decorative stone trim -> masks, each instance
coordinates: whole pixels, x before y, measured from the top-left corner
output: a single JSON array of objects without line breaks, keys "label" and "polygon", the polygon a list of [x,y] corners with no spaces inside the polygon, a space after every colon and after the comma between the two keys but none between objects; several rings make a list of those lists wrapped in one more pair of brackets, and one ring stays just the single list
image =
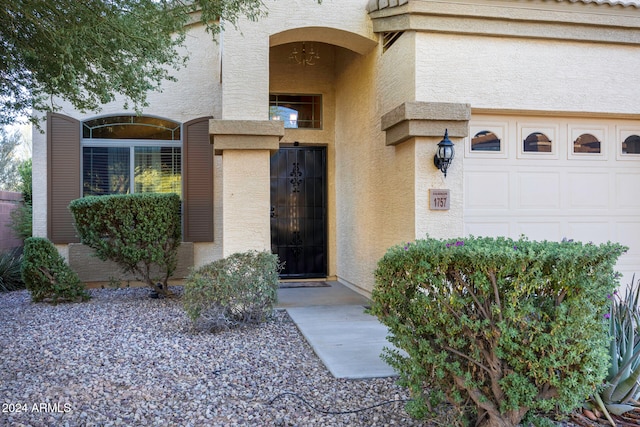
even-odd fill
[{"label": "decorative stone trim", "polygon": [[[582,3],[588,4],[591,3],[595,3],[599,5],[619,6],[626,7],[640,7],[640,0],[556,0],[559,2]],[[370,12],[400,6],[408,3],[408,0],[369,0],[367,7],[367,11]]]},{"label": "decorative stone trim", "polygon": [[[71,243],[68,245],[69,263],[70,267],[77,273],[81,281],[85,283],[98,282],[107,282],[113,279],[124,281],[134,281],[135,279],[133,275],[129,273],[123,273],[121,268],[115,263],[111,261],[103,261],[96,257],[93,249],[83,244],[77,243]],[[178,262],[176,270],[171,279],[182,279],[188,276],[194,264],[194,244],[189,242],[181,242],[178,251]]]},{"label": "decorative stone trim", "polygon": [[[472,0],[473,8],[468,1],[435,2],[429,1],[409,1],[403,5],[399,4],[395,7],[382,1],[377,8],[369,6],[369,14],[372,20],[374,32],[379,33],[411,31],[529,38],[629,44],[634,45],[640,44],[640,16],[637,12],[638,3],[619,3],[580,1],[536,2],[510,2],[494,0]],[[537,3],[538,7],[531,7],[531,3]]]},{"label": "decorative stone trim", "polygon": [[279,141],[284,135],[284,121],[256,120],[226,120],[212,119],[209,123],[209,132],[212,138],[215,154],[221,154],[225,150],[269,150],[274,152],[279,149]]},{"label": "decorative stone trim", "polygon": [[367,11],[370,12],[387,8],[391,8],[403,5],[409,2],[407,0],[369,0],[367,7]]},{"label": "decorative stone trim", "polygon": [[381,129],[386,132],[386,146],[396,145],[415,137],[442,137],[446,128],[450,137],[466,137],[468,133],[468,125],[471,115],[471,108],[469,104],[449,103],[438,103],[411,101],[402,104],[381,117]]}]

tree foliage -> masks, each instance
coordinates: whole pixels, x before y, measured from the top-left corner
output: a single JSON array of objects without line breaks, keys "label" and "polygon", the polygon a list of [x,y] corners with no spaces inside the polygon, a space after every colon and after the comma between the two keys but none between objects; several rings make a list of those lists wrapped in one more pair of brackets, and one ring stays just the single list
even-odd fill
[{"label": "tree foliage", "polygon": [[52,0],[12,0],[0,6],[0,41],[3,54],[0,58],[0,125],[12,123],[19,117],[30,115],[31,110],[42,111],[56,110],[53,98],[65,99],[80,111],[98,111],[101,104],[113,101],[117,95],[124,95],[126,108],[130,102],[138,110],[146,105],[146,93],[151,90],[158,90],[163,80],[173,80],[171,72],[181,67],[188,58],[178,51],[184,40],[187,23],[199,18],[213,35],[220,31],[222,23],[236,24],[242,16],[255,21],[265,13],[261,0]]},{"label": "tree foliage", "polygon": [[28,159],[20,163],[17,168],[20,177],[20,181],[18,185],[18,189],[21,193],[23,198],[22,203],[12,210],[10,214],[11,220],[9,225],[17,236],[23,240],[32,237],[32,159]]},{"label": "tree foliage", "polygon": [[9,132],[3,128],[0,128],[0,190],[11,191],[19,191],[20,183],[20,177],[19,168],[20,162],[16,156],[16,149],[21,143],[22,138],[20,133],[17,131]]}]

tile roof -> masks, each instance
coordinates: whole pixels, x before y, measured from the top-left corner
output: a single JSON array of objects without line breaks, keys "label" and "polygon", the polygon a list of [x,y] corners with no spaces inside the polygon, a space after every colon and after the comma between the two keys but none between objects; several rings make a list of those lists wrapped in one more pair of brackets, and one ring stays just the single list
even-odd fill
[{"label": "tile roof", "polygon": [[640,7],[640,0],[555,0],[560,2],[565,1],[586,3],[592,3],[612,5],[620,5],[625,7],[629,6]]},{"label": "tile roof", "polygon": [[[607,5],[614,6],[618,5],[624,7],[633,7],[640,8],[640,0],[554,0],[558,2],[569,2],[574,3],[578,2],[583,3],[596,3],[602,5]],[[410,0],[369,0],[367,7],[368,12],[372,12],[378,10],[400,6],[406,4]]]}]

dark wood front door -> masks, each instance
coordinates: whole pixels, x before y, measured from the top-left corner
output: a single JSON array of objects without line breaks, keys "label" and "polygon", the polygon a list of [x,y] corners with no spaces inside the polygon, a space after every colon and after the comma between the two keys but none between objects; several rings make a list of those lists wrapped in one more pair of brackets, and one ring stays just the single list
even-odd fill
[{"label": "dark wood front door", "polygon": [[281,271],[281,278],[302,278],[325,277],[327,273],[326,164],[326,149],[322,147],[296,147],[281,148],[271,159],[271,240],[272,252],[278,255],[285,268]]}]

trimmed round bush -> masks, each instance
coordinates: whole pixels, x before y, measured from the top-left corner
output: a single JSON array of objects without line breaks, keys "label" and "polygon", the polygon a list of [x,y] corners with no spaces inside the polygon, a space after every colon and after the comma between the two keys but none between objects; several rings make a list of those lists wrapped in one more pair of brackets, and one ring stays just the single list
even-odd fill
[{"label": "trimmed round bush", "polygon": [[31,295],[32,301],[37,302],[45,301],[55,303],[62,302],[83,301],[90,298],[78,276],[66,263],[53,244],[45,238],[32,237],[25,240],[22,267],[22,278]]},{"label": "trimmed round bush", "polygon": [[268,252],[249,251],[234,254],[201,267],[191,273],[186,280],[183,299],[184,309],[196,328],[215,331],[235,326],[260,323],[268,319],[272,315],[274,306],[277,302],[278,274],[280,267],[277,256]]},{"label": "trimmed round bush", "polygon": [[178,194],[144,193],[84,197],[70,202],[69,208],[75,220],[75,226],[82,243],[95,250],[95,255],[103,261],[110,260],[118,264],[123,271],[131,274],[157,292],[166,296],[172,295],[167,283],[177,267],[178,250],[181,240],[181,202]]}]

